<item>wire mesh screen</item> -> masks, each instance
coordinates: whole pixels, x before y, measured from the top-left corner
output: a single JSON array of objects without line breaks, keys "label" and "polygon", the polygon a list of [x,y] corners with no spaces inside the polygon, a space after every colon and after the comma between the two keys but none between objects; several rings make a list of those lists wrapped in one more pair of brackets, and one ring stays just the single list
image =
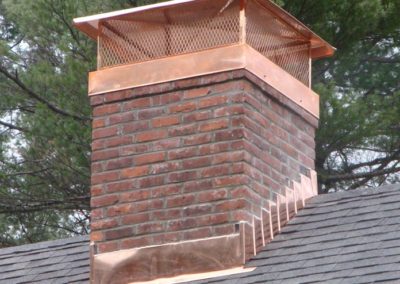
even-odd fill
[{"label": "wire mesh screen", "polygon": [[310,48],[309,41],[285,23],[279,19],[262,6],[252,1],[248,1],[246,13],[246,43],[252,47],[289,73],[307,86],[309,85],[310,63],[310,56],[309,52]]},{"label": "wire mesh screen", "polygon": [[[167,8],[150,10],[132,15],[126,15],[101,21],[99,25],[100,29],[98,57],[98,67],[102,68],[151,60],[240,43],[242,34],[245,34],[246,43],[306,85],[309,85],[310,57],[309,50],[310,46],[308,39],[256,1],[247,1],[246,14],[246,23],[241,25],[240,12],[240,0],[215,0],[211,1],[195,1],[188,5],[171,6]],[[245,27],[246,33],[240,30]]]},{"label": "wire mesh screen", "polygon": [[134,63],[203,50],[238,43],[240,31],[239,16],[240,8],[237,0],[227,6],[227,0],[217,0],[205,5],[200,1],[188,6],[180,6],[150,11],[140,14],[135,14],[132,18],[128,16],[107,20],[100,23],[99,51],[99,68],[108,67],[123,64]]}]

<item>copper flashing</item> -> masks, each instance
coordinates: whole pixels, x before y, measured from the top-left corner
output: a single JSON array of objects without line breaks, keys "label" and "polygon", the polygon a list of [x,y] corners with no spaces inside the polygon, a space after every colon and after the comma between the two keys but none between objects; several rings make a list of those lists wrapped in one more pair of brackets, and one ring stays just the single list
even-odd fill
[{"label": "copper flashing", "polygon": [[89,95],[93,95],[161,83],[222,72],[243,69],[247,70],[262,80],[316,117],[319,118],[319,96],[309,88],[303,84],[277,65],[246,44],[241,44],[208,50],[195,53],[169,57],[161,59],[109,68],[89,73]]},{"label": "copper flashing", "polygon": [[162,245],[145,247],[100,254],[94,256],[93,275],[93,283],[113,283],[118,284],[152,280],[157,278],[172,277],[183,274],[201,273],[228,269],[237,267],[243,265],[243,252],[239,233],[225,236],[175,243],[171,243]]}]

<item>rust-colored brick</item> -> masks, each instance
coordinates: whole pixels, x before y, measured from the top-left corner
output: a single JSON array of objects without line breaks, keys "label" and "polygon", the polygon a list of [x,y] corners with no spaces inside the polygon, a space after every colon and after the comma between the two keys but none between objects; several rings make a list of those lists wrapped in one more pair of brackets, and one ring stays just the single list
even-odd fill
[{"label": "rust-colored brick", "polygon": [[93,107],[92,182],[92,240],[96,242],[99,253],[136,247],[230,234],[235,232],[235,224],[241,221],[251,221],[252,214],[258,214],[268,200],[275,200],[289,182],[300,179],[300,173],[305,174],[314,167],[314,136],[318,120],[264,83],[245,71],[237,71],[146,87],[95,96],[90,99]]}]

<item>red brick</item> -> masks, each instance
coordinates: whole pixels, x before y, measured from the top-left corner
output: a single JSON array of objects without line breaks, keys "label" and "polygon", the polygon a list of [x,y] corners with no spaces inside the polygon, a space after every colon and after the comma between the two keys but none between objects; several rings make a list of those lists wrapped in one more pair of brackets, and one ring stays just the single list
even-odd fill
[{"label": "red brick", "polygon": [[184,123],[189,123],[193,122],[202,121],[211,118],[212,114],[211,111],[207,110],[207,111],[196,112],[188,114],[185,114],[182,119]]},{"label": "red brick", "polygon": [[139,235],[153,233],[160,232],[164,231],[164,226],[162,223],[156,222],[158,223],[152,223],[142,224],[137,227],[137,229],[136,233]]},{"label": "red brick", "polygon": [[161,139],[166,137],[167,135],[167,131],[165,130],[161,130],[153,130],[137,134],[136,137],[136,141],[140,143],[143,142],[147,142]]},{"label": "red brick", "polygon": [[95,186],[91,186],[90,193],[91,193],[91,197],[99,196],[104,194],[103,185],[99,185]]},{"label": "red brick", "polygon": [[213,154],[221,152],[224,152],[228,150],[230,146],[229,143],[225,142],[221,142],[223,143],[203,145],[200,146],[199,154],[202,155],[206,155]]},{"label": "red brick", "polygon": [[182,185],[168,185],[160,188],[153,189],[152,192],[152,197],[155,198],[163,197],[168,196],[175,195],[179,193],[180,193]]},{"label": "red brick", "polygon": [[177,148],[180,146],[181,142],[180,138],[171,138],[169,139],[165,139],[153,142],[153,147],[151,148],[155,151],[160,151],[172,149]]},{"label": "red brick", "polygon": [[215,134],[215,141],[220,141],[233,140],[243,138],[243,130],[241,129],[236,129],[232,130],[224,130],[220,131]]},{"label": "red brick", "polygon": [[144,98],[137,98],[125,103],[123,106],[123,110],[125,111],[129,111],[135,109],[141,109],[145,107],[149,107],[151,103],[150,97],[146,97]]},{"label": "red brick", "polygon": [[179,92],[173,92],[175,93],[164,94],[160,96],[160,103],[163,105],[169,104],[180,101],[181,100],[183,95]]},{"label": "red brick", "polygon": [[91,180],[91,184],[94,185],[101,184],[114,181],[118,179],[119,177],[119,173],[117,172],[105,172],[107,173],[92,174]]},{"label": "red brick", "polygon": [[105,141],[106,140],[94,140],[96,141],[92,141],[91,147],[93,152],[99,150],[103,149],[105,146],[104,147]]},{"label": "red brick", "polygon": [[211,91],[210,87],[202,87],[204,88],[200,88],[190,89],[186,91],[185,91],[184,95],[184,99],[191,99],[200,97],[208,95]]},{"label": "red brick", "polygon": [[219,166],[209,167],[201,170],[200,175],[200,176],[204,178],[211,177],[227,175],[231,172],[230,171],[231,166],[229,165],[217,165]]},{"label": "red brick", "polygon": [[108,170],[112,170],[129,167],[132,166],[133,159],[129,157],[127,158],[120,158],[116,160],[112,160],[107,162],[106,165],[105,169]]},{"label": "red brick", "polygon": [[179,116],[170,116],[166,117],[156,118],[152,120],[152,126],[155,127],[155,128],[168,126],[175,125],[179,124]]},{"label": "red brick", "polygon": [[132,236],[133,234],[133,232],[132,227],[126,227],[124,228],[120,228],[112,230],[106,231],[104,232],[105,238],[105,240],[113,240],[120,239]]},{"label": "red brick", "polygon": [[199,193],[197,200],[201,203],[205,202],[209,202],[213,201],[222,200],[228,197],[228,194],[226,190],[225,189],[219,190],[210,190],[203,192]]},{"label": "red brick", "polygon": [[214,155],[213,158],[213,164],[219,164],[231,162],[235,162],[239,161],[244,160],[244,152],[242,151],[237,151],[233,152],[226,152]]},{"label": "red brick", "polygon": [[162,244],[174,242],[177,242],[183,239],[183,233],[181,232],[164,232],[161,234],[155,235],[152,239],[152,244]]},{"label": "red brick", "polygon": [[110,105],[98,106],[93,109],[93,116],[95,117],[102,116],[110,114],[119,112],[120,110],[120,105],[118,104],[108,104]]},{"label": "red brick", "polygon": [[124,215],[135,212],[141,212],[137,210],[139,209],[139,206],[142,210],[140,211],[145,211],[148,207],[148,202],[144,203],[146,204],[136,204],[134,205],[129,203],[123,204],[118,204],[108,208],[106,212],[106,216],[108,217],[112,217],[122,215]]},{"label": "red brick", "polygon": [[224,201],[224,202],[217,205],[216,206],[216,211],[219,212],[232,211],[234,210],[246,208],[247,204],[248,205],[246,200],[242,199],[236,199],[234,200],[230,200]]},{"label": "red brick", "polygon": [[172,113],[189,112],[194,111],[196,108],[196,103],[192,102],[187,102],[185,103],[184,103],[172,106],[169,107],[169,112]]},{"label": "red brick", "polygon": [[107,148],[117,147],[120,146],[127,145],[132,143],[132,137],[130,136],[122,136],[118,137],[108,138],[109,139],[105,140],[104,146]]},{"label": "red brick", "polygon": [[214,110],[213,113],[214,113],[214,117],[220,117],[225,116],[242,114],[244,113],[244,109],[242,105],[235,105],[231,106],[224,106]]},{"label": "red brick", "polygon": [[193,192],[206,190],[212,188],[212,181],[210,180],[203,180],[199,181],[194,181],[186,182],[184,185],[183,190],[185,193],[189,192]]},{"label": "red brick", "polygon": [[234,224],[229,224],[225,225],[222,225],[214,227],[213,229],[216,235],[228,235],[232,234],[237,233],[236,229]]},{"label": "red brick", "polygon": [[90,236],[90,241],[95,242],[103,241],[104,240],[104,236],[103,232],[99,231],[93,232],[95,231],[91,231]]},{"label": "red brick", "polygon": [[136,214],[126,215],[121,217],[121,221],[123,225],[131,225],[143,223],[150,221],[150,214],[148,213],[142,213],[140,214]]},{"label": "red brick", "polygon": [[198,239],[211,237],[212,235],[212,233],[211,228],[201,228],[199,229],[191,230],[184,233],[184,236],[185,240]]},{"label": "red brick", "polygon": [[192,204],[194,204],[193,203],[195,199],[195,195],[191,194],[187,195],[186,195],[174,197],[167,199],[167,207],[169,208],[186,206]]},{"label": "red brick", "polygon": [[188,172],[170,173],[168,176],[168,180],[173,183],[176,182],[182,182],[192,180],[196,178],[197,176],[197,175],[196,171],[186,171]]},{"label": "red brick", "polygon": [[161,185],[165,184],[165,176],[147,176],[149,177],[145,177],[138,180],[138,187],[141,188],[147,188]]},{"label": "red brick", "polygon": [[216,214],[198,217],[196,219],[198,226],[209,226],[219,224],[227,223],[229,220],[229,215],[226,213],[219,213],[221,214]]},{"label": "red brick", "polygon": [[101,128],[105,126],[105,119],[103,118],[94,118],[92,122],[92,127],[93,129],[97,128]]},{"label": "red brick", "polygon": [[180,218],[182,214],[181,213],[182,210],[180,208],[178,209],[163,210],[157,211],[153,211],[151,216],[151,220],[156,221],[156,220],[158,221],[171,220]]},{"label": "red brick", "polygon": [[150,129],[149,124],[147,121],[136,121],[124,125],[123,128],[123,133],[126,134],[142,131]]},{"label": "red brick", "polygon": [[145,144],[135,144],[137,145],[132,145],[123,147],[120,151],[121,151],[121,156],[126,156],[138,154],[141,154],[148,151],[149,149],[149,145]]},{"label": "red brick", "polygon": [[199,101],[199,109],[204,108],[206,108],[218,105],[225,104],[227,101],[227,96],[214,96],[212,97],[208,97],[203,99]]},{"label": "red brick", "polygon": [[118,242],[106,242],[102,243],[98,243],[97,245],[98,253],[103,253],[110,252],[118,250]]},{"label": "red brick", "polygon": [[91,198],[91,207],[95,208],[98,207],[103,207],[113,205],[117,203],[118,203],[119,200],[118,195],[104,195],[106,196],[95,197]]},{"label": "red brick", "polygon": [[171,160],[187,158],[196,156],[197,154],[197,148],[195,147],[191,147],[189,148],[185,148],[169,151],[168,155],[168,159]]},{"label": "red brick", "polygon": [[104,217],[103,210],[102,208],[97,208],[99,209],[92,208],[91,213],[90,211],[90,216],[91,220],[95,220],[102,219]]},{"label": "red brick", "polygon": [[139,167],[134,167],[122,170],[121,173],[121,178],[132,178],[147,175],[149,171],[149,166],[141,166]]},{"label": "red brick", "polygon": [[128,249],[142,247],[152,245],[152,239],[149,237],[142,237],[138,238],[135,238],[125,239],[121,241],[121,249]]},{"label": "red brick", "polygon": [[185,219],[169,221],[168,224],[167,230],[170,231],[178,231],[190,228],[193,228],[197,226],[196,222],[196,218],[189,218]]},{"label": "red brick", "polygon": [[242,183],[243,181],[241,176],[237,175],[233,176],[227,177],[221,177],[215,178],[214,183],[214,185],[219,187],[220,186],[227,186],[238,185]]},{"label": "red brick", "polygon": [[219,119],[221,120],[208,121],[200,125],[200,131],[203,132],[207,132],[222,129],[227,128],[229,124],[229,120],[227,119]]},{"label": "red brick", "polygon": [[198,127],[198,125],[196,124],[191,124],[187,125],[182,125],[171,128],[170,128],[168,132],[169,136],[173,137],[176,136],[183,136],[193,134],[197,131]]},{"label": "red brick", "polygon": [[109,137],[114,136],[118,134],[118,127],[116,126],[111,127],[98,129],[94,129],[92,133],[92,139],[97,139]]},{"label": "red brick", "polygon": [[124,191],[132,189],[133,185],[132,181],[122,181],[118,182],[110,184],[107,185],[107,191],[108,193],[112,193],[117,192]]},{"label": "red brick", "polygon": [[201,158],[197,158],[186,160],[185,159],[182,163],[184,169],[191,169],[203,167],[207,166],[211,164],[212,158],[210,157],[199,157]]},{"label": "red brick", "polygon": [[131,202],[143,200],[148,200],[150,196],[151,192],[147,190],[135,190],[131,192],[126,192],[121,194],[119,198],[125,202]]},{"label": "red brick", "polygon": [[152,174],[152,175],[165,173],[175,171],[179,169],[180,169],[180,163],[177,161],[171,161],[173,162],[169,162],[157,164],[152,165],[150,170],[150,174]]},{"label": "red brick", "polygon": [[142,165],[155,163],[159,162],[163,162],[165,159],[165,153],[163,152],[159,152],[157,153],[151,153],[138,156],[135,157],[134,160],[135,165]]},{"label": "red brick", "polygon": [[208,214],[212,212],[212,208],[211,204],[199,204],[201,205],[196,205],[188,207],[185,207],[183,210],[183,215],[186,217],[191,217],[200,215],[204,215]]},{"label": "red brick", "polygon": [[110,116],[108,120],[109,120],[110,125],[114,125],[119,124],[126,122],[133,121],[134,119],[134,115],[132,112],[129,112],[125,113],[115,114],[111,116]]},{"label": "red brick", "polygon": [[201,145],[203,144],[210,143],[212,140],[212,133],[206,133],[204,134],[190,135],[190,136],[182,138],[182,145],[187,146]]},{"label": "red brick", "polygon": [[142,110],[138,112],[138,119],[141,120],[146,120],[161,116],[162,115],[164,114],[164,108],[150,108],[148,109]]},{"label": "red brick", "polygon": [[117,219],[102,219],[104,220],[91,221],[90,225],[91,231],[106,229],[112,228],[117,226],[118,224],[119,223],[115,220]]}]

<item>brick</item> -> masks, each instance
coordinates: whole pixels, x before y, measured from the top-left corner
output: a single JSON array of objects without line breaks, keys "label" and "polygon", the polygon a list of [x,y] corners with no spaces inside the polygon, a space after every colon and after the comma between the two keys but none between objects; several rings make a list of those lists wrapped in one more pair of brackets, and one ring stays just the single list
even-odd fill
[{"label": "brick", "polygon": [[180,121],[179,116],[167,116],[169,117],[164,117],[156,118],[152,120],[152,126],[156,128],[161,127],[176,125],[180,123]]},{"label": "brick", "polygon": [[165,139],[153,142],[153,147],[151,148],[155,151],[162,151],[177,148],[181,145],[181,138],[172,138],[168,139]]},{"label": "brick", "polygon": [[219,119],[221,120],[208,121],[200,125],[200,131],[203,132],[207,132],[222,129],[227,128],[229,124],[229,120],[227,119]]},{"label": "brick", "polygon": [[198,239],[207,238],[212,236],[212,233],[211,228],[201,228],[199,229],[191,230],[184,233],[184,236],[185,240]]},{"label": "brick", "polygon": [[212,134],[210,133],[206,133],[204,134],[190,135],[190,136],[182,138],[182,145],[185,146],[189,146],[200,145],[204,144],[209,143],[212,141]]},{"label": "brick", "polygon": [[95,208],[99,207],[103,207],[113,205],[117,203],[118,203],[119,199],[117,195],[104,195],[106,196],[95,197],[91,198],[91,207]]},{"label": "brick", "polygon": [[98,243],[97,246],[98,253],[104,253],[118,250],[118,242],[106,242],[104,243]]},{"label": "brick", "polygon": [[234,200],[228,200],[215,206],[217,212],[233,211],[234,210],[246,208],[247,205],[248,207],[247,201],[243,199],[236,199]]},{"label": "brick", "polygon": [[197,226],[196,222],[197,224],[196,218],[187,218],[185,219],[169,221],[167,225],[167,231],[178,231],[182,230],[196,227]]},{"label": "brick", "polygon": [[178,194],[182,191],[181,190],[182,185],[167,185],[160,188],[153,189],[152,192],[152,196],[153,198],[157,198],[169,196]]},{"label": "brick", "polygon": [[133,238],[125,239],[121,241],[121,249],[128,249],[142,247],[152,245],[152,239],[149,237],[141,237],[137,238]]},{"label": "brick", "polygon": [[209,226],[219,224],[227,223],[229,220],[229,215],[226,213],[219,213],[221,214],[216,214],[198,217],[196,219],[198,226]]},{"label": "brick", "polygon": [[186,217],[191,217],[200,215],[204,215],[208,214],[212,212],[212,208],[211,204],[203,204],[199,205],[192,206],[188,207],[185,207],[183,210],[183,215]]},{"label": "brick", "polygon": [[215,154],[216,153],[228,151],[229,147],[230,147],[229,143],[223,142],[222,143],[214,144],[216,143],[205,145],[201,145],[199,149],[199,153],[200,155],[204,155]]},{"label": "brick", "polygon": [[218,187],[222,186],[226,186],[239,185],[242,183],[243,183],[242,177],[239,175],[234,175],[236,176],[225,177],[221,177],[215,178],[214,183],[214,185]]},{"label": "brick", "polygon": [[164,108],[151,108],[147,109],[138,111],[138,119],[141,120],[146,120],[161,116],[164,114]]},{"label": "brick", "polygon": [[96,141],[92,141],[91,146],[92,152],[98,151],[99,150],[104,149],[105,140],[94,140]]},{"label": "brick", "polygon": [[182,163],[184,169],[190,169],[199,168],[207,166],[211,164],[212,158],[210,157],[199,157],[201,158],[197,158],[186,160],[185,159]]},{"label": "brick", "polygon": [[107,173],[92,174],[91,180],[91,184],[94,185],[101,184],[118,180],[119,176],[119,173],[117,172],[105,172]]},{"label": "brick", "polygon": [[169,112],[171,113],[175,113],[190,112],[196,110],[196,103],[194,102],[185,102],[187,103],[182,103],[177,105],[171,106],[169,108]]},{"label": "brick", "polygon": [[114,136],[116,136],[118,133],[118,127],[116,126],[111,127],[98,129],[94,129],[92,133],[92,138],[93,140],[103,138]]},{"label": "brick", "polygon": [[119,112],[120,110],[120,105],[118,104],[110,104],[108,105],[98,106],[93,109],[93,116],[95,117],[102,116]]},{"label": "brick", "polygon": [[160,129],[158,130],[153,130],[140,133],[136,135],[136,142],[140,143],[143,142],[147,142],[161,139],[166,137],[168,132],[166,130],[162,130]]},{"label": "brick", "polygon": [[208,110],[204,111],[203,111],[191,113],[183,115],[182,121],[185,123],[189,123],[206,120],[212,117],[212,112]]},{"label": "brick", "polygon": [[148,174],[149,170],[149,166],[142,166],[138,167],[134,167],[122,170],[121,173],[121,178],[131,178],[143,176]]},{"label": "brick", "polygon": [[132,137],[130,136],[121,136],[119,137],[115,137],[106,139],[104,143],[104,147],[108,148],[117,147],[130,144],[132,143]]},{"label": "brick", "polygon": [[151,102],[150,97],[146,97],[142,98],[137,98],[125,103],[124,102],[123,109],[124,111],[128,111],[136,109],[141,109],[145,107],[149,107],[151,104]]},{"label": "brick", "polygon": [[156,222],[158,223],[152,223],[142,224],[137,227],[137,235],[148,234],[153,233],[160,232],[164,231],[164,226],[162,223]]},{"label": "brick", "polygon": [[184,99],[192,99],[205,96],[211,93],[211,91],[210,87],[202,87],[204,88],[200,88],[190,89],[184,92]]},{"label": "brick", "polygon": [[200,100],[198,105],[199,109],[206,108],[218,105],[224,104],[228,101],[227,96],[215,96],[211,97],[208,97]]},{"label": "brick", "polygon": [[108,188],[105,190],[109,193],[112,193],[124,191],[129,190],[133,188],[133,182],[131,181],[120,181],[115,183],[109,184],[105,187]]},{"label": "brick", "polygon": [[213,228],[214,234],[219,235],[228,235],[232,234],[237,233],[236,229],[234,224],[226,224],[228,225],[224,225],[216,226]]},{"label": "brick", "polygon": [[135,157],[134,160],[135,165],[139,166],[140,165],[150,164],[154,163],[161,162],[165,161],[165,153],[163,152],[160,152],[156,153],[151,153],[138,156]]},{"label": "brick", "polygon": [[199,193],[197,200],[201,203],[205,202],[209,202],[213,201],[222,200],[226,198],[227,198],[228,194],[226,190],[225,189],[219,190],[210,190],[203,192]]},{"label": "brick", "polygon": [[165,184],[165,176],[150,176],[139,179],[137,182],[138,184],[138,188],[146,188],[158,186]]},{"label": "brick", "polygon": [[187,195],[179,196],[168,198],[167,201],[167,207],[169,208],[186,206],[192,204],[194,204],[193,203],[195,199],[195,195],[191,194]]},{"label": "brick", "polygon": [[152,240],[152,244],[162,244],[166,243],[177,242],[183,239],[183,233],[179,232],[166,232],[161,234],[153,236]]},{"label": "brick", "polygon": [[169,137],[182,136],[193,134],[197,132],[198,126],[197,124],[191,124],[187,125],[182,125],[173,127],[168,130]]},{"label": "brick", "polygon": [[92,174],[97,173],[103,172],[104,171],[103,167],[103,163],[101,162],[93,162],[91,165],[91,170]]},{"label": "brick", "polygon": [[121,223],[124,225],[131,225],[143,223],[150,221],[150,214],[148,213],[142,213],[140,214],[136,214],[126,215],[121,217]]},{"label": "brick", "polygon": [[91,220],[95,220],[102,219],[104,217],[103,210],[102,208],[94,209],[96,208],[90,208],[92,209],[90,213],[90,216]]},{"label": "brick", "polygon": [[146,121],[136,121],[124,125],[122,130],[124,134],[128,134],[146,130],[150,129],[149,123]]},{"label": "brick", "polygon": [[133,232],[132,227],[126,227],[124,228],[120,228],[112,230],[106,231],[104,232],[105,238],[105,240],[113,240],[120,239],[132,236],[133,234]]},{"label": "brick", "polygon": [[150,174],[154,175],[159,174],[171,172],[180,169],[180,162],[176,161],[172,161],[172,162],[161,163],[152,165],[150,169]]},{"label": "brick", "polygon": [[244,109],[242,105],[231,105],[229,106],[225,106],[218,108],[213,111],[214,117],[220,117],[225,116],[242,114],[244,113]]},{"label": "brick", "polygon": [[105,120],[104,118],[94,118],[92,122],[92,127],[93,129],[100,128],[104,127],[106,125]]},{"label": "brick", "polygon": [[101,220],[91,221],[90,225],[91,231],[94,231],[99,230],[112,228],[117,226],[118,224],[119,223],[115,220],[117,219],[105,219]]},{"label": "brick", "polygon": [[219,164],[231,162],[235,162],[239,161],[244,160],[244,152],[242,151],[237,151],[233,152],[227,152],[216,154],[213,157],[213,164]]},{"label": "brick", "polygon": [[169,104],[180,101],[182,99],[183,95],[179,92],[173,92],[175,93],[170,93],[161,95],[160,98],[160,103],[163,105]]},{"label": "brick", "polygon": [[181,159],[186,158],[193,157],[197,155],[197,148],[195,147],[189,147],[191,148],[186,148],[178,149],[171,151],[169,151],[168,155],[168,159],[171,160]]},{"label": "brick", "polygon": [[99,231],[91,231],[90,236],[90,241],[95,242],[99,242],[104,240],[104,236],[103,232]]},{"label": "brick", "polygon": [[197,176],[197,175],[196,171],[188,171],[186,172],[172,173],[168,174],[168,178],[169,182],[174,183],[178,182],[182,182],[192,180],[196,178]]},{"label": "brick", "polygon": [[180,208],[178,209],[163,210],[157,211],[153,211],[151,215],[151,220],[155,221],[156,220],[160,221],[177,219],[181,217],[182,215],[182,211]]},{"label": "brick", "polygon": [[130,112],[126,113],[115,114],[111,116],[109,116],[108,120],[110,125],[114,125],[119,124],[126,122],[133,121],[134,119],[134,113]]},{"label": "brick", "polygon": [[232,130],[224,130],[220,131],[215,134],[215,141],[220,141],[233,140],[243,138],[243,130],[241,129],[236,129]]},{"label": "brick", "polygon": [[204,178],[211,177],[228,175],[230,172],[230,170],[231,166],[229,165],[217,165],[219,166],[209,167],[201,170],[200,175],[200,176]]},{"label": "brick", "polygon": [[151,195],[151,192],[148,190],[134,190],[134,191],[122,193],[119,198],[125,202],[131,202],[145,200],[149,199]]},{"label": "brick", "polygon": [[116,160],[107,161],[105,169],[108,170],[112,170],[124,168],[132,166],[133,160],[132,158],[129,157],[125,158],[120,158]]},{"label": "brick", "polygon": [[148,151],[149,149],[149,145],[145,144],[135,144],[137,145],[132,145],[126,146],[120,149],[121,155],[122,156],[126,156],[138,154],[141,154]]},{"label": "brick", "polygon": [[[127,203],[125,204],[118,204],[111,207],[107,208],[106,212],[106,216],[108,217],[112,217],[122,215],[124,215],[135,212],[139,212],[147,210],[148,206],[148,205],[147,201],[146,204],[141,204],[138,206],[136,203],[135,205]],[[139,206],[142,210],[138,210],[139,208]]]},{"label": "brick", "polygon": [[212,181],[210,180],[203,180],[199,181],[190,181],[185,183],[183,187],[183,192],[187,193],[188,192],[193,192],[206,190],[212,188]]}]

